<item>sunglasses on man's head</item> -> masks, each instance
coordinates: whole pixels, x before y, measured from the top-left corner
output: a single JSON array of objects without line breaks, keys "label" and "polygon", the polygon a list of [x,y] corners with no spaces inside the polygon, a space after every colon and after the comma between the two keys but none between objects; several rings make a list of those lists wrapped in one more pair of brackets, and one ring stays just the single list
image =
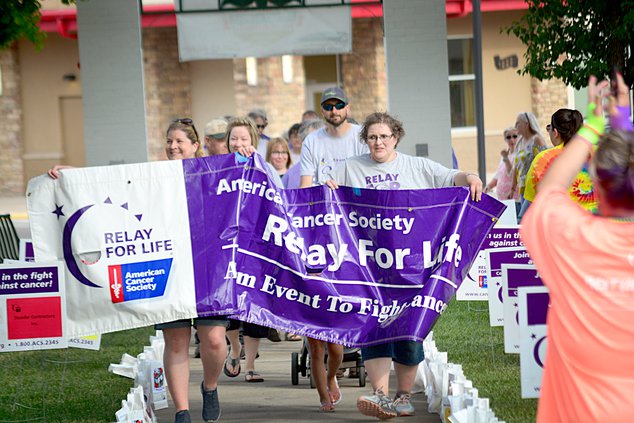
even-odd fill
[{"label": "sunglasses on man's head", "polygon": [[333,108],[337,109],[338,110],[342,110],[346,105],[346,103],[342,102],[340,102],[333,105],[334,104],[323,104],[322,107],[324,110],[329,112],[333,110]]},{"label": "sunglasses on man's head", "polygon": [[513,139],[517,139],[518,137],[517,133],[512,135],[508,135],[504,137],[508,140]]}]

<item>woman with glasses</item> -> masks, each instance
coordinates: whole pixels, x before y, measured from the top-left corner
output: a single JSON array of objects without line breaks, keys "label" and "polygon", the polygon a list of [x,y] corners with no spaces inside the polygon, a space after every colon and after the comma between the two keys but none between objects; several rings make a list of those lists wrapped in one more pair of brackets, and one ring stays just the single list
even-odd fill
[{"label": "woman with glasses", "polygon": [[[347,159],[342,165],[336,168],[333,174],[334,178],[325,183],[334,190],[340,185],[358,188],[385,189],[396,190],[438,188],[456,186],[468,186],[472,201],[480,201],[482,193],[482,182],[477,175],[447,168],[429,159],[411,156],[397,152],[396,148],[405,134],[402,123],[387,113],[376,112],[368,116],[363,125],[360,136],[362,141],[369,147],[369,153]],[[362,356],[374,391],[373,395],[358,397],[357,407],[362,414],[385,419],[397,416],[410,416],[414,414],[414,408],[410,401],[410,396],[419,363],[424,359],[422,343],[413,341],[398,341],[384,344],[362,348]],[[393,400],[389,395],[389,376],[392,362],[394,362],[397,383],[396,394]]]},{"label": "woman with glasses", "polygon": [[484,190],[485,194],[496,188],[496,195],[498,199],[503,200],[513,199],[517,201],[520,199],[516,189],[515,193],[511,190],[512,184],[512,165],[515,155],[515,147],[517,142],[518,136],[517,130],[513,127],[510,127],[504,130],[504,137],[507,147],[507,148],[500,151],[501,158],[500,163],[496,172],[496,176],[488,183]]},{"label": "woman with glasses", "polygon": [[[537,412],[537,422],[592,422],[629,421],[634,409],[634,367],[631,360],[634,355],[634,255],[634,128],[630,117],[629,90],[619,73],[615,92],[609,93],[607,81],[597,84],[595,76],[590,78],[588,89],[588,112],[585,123],[567,144],[546,172],[538,187],[534,202],[525,215],[520,234],[550,294],[547,322],[548,345]],[[570,197],[568,187],[588,160],[598,202],[598,216],[578,206]],[[609,114],[611,130],[606,130],[602,104],[605,97],[610,98]]]},{"label": "woman with glasses", "polygon": [[[203,381],[200,386],[203,399],[202,417],[205,422],[216,422],[220,416],[220,407],[217,389],[217,383],[227,351],[225,336],[228,320],[225,316],[216,316],[191,319],[184,319],[155,325],[156,330],[162,330],[165,342],[164,363],[167,385],[176,411],[175,423],[191,423],[188,400],[189,386],[189,348],[192,324],[196,327],[200,343],[200,351],[203,370]],[[165,153],[169,161],[202,157],[203,149],[196,129],[192,120],[187,118],[173,120],[166,131]],[[49,176],[56,180],[60,175],[58,170],[69,167],[57,165],[48,171]]]},{"label": "woman with glasses", "polygon": [[545,140],[540,131],[536,118],[532,112],[522,112],[517,115],[515,126],[518,132],[519,137],[515,149],[516,152],[513,165],[513,171],[512,191],[518,190],[519,194],[519,203],[515,204],[520,210],[526,183],[526,176],[533,160],[536,155],[547,148]]},{"label": "woman with glasses", "polygon": [[287,172],[291,165],[291,156],[287,140],[280,137],[277,137],[270,140],[267,146],[266,161],[274,167],[280,177],[282,177]]},{"label": "woman with glasses", "polygon": [[[551,123],[546,128],[551,141],[555,147],[541,152],[535,157],[527,175],[523,203],[519,216],[520,220],[530,205],[534,201],[536,194],[536,188],[554,159],[558,157],[570,140],[583,124],[583,117],[579,111],[570,109],[558,109],[551,117]],[[595,212],[597,206],[592,183],[592,179],[588,171],[588,166],[584,166],[577,175],[569,188],[569,192],[571,199],[588,211]]]}]

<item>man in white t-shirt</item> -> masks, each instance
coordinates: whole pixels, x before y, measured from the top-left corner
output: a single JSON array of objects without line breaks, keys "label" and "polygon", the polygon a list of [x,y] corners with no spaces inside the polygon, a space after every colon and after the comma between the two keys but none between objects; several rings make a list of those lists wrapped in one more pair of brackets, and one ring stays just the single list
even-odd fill
[{"label": "man in white t-shirt", "polygon": [[301,168],[301,188],[324,184],[328,179],[332,179],[332,172],[334,168],[348,158],[369,152],[366,144],[360,142],[360,126],[347,121],[350,110],[348,99],[344,91],[338,87],[331,87],[323,91],[321,102],[321,111],[326,123],[325,127],[308,135],[303,144],[300,158]]}]

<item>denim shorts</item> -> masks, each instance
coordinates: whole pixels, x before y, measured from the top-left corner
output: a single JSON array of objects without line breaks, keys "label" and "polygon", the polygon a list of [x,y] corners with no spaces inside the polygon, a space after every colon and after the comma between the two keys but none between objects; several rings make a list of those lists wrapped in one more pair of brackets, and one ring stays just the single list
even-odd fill
[{"label": "denim shorts", "polygon": [[202,326],[222,326],[228,329],[229,325],[229,321],[227,316],[210,316],[208,317],[202,317],[191,319],[182,319],[174,321],[157,324],[154,326],[156,330],[170,329]]},{"label": "denim shorts", "polygon": [[424,360],[424,351],[422,342],[410,341],[398,341],[394,342],[367,347],[361,349],[363,361],[379,358],[384,358],[388,357],[397,363],[408,366],[416,366]]},{"label": "denim shorts", "polygon": [[239,329],[241,324],[243,328],[243,334],[252,338],[265,338],[268,336],[269,328],[264,326],[232,319],[228,319],[229,323],[227,330],[234,330]]}]

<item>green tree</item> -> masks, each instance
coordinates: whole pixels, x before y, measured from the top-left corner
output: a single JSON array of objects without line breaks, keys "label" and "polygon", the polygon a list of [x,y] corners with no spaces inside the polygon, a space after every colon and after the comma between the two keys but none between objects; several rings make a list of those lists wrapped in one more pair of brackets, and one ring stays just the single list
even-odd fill
[{"label": "green tree", "polygon": [[558,78],[578,89],[586,86],[589,75],[595,75],[599,78],[610,77],[616,67],[622,72],[628,86],[632,87],[634,80],[634,0],[526,0],[529,10],[519,19],[503,30],[508,34],[513,33],[528,47],[524,56],[526,63],[520,74],[528,74],[540,80]]},{"label": "green tree", "polygon": [[[0,0],[0,50],[8,47],[15,41],[25,38],[35,44],[36,48],[40,49],[43,45],[46,34],[40,31],[39,24],[41,13],[40,11],[41,5],[38,0]],[[61,0],[65,4],[74,3],[74,0]]]}]

